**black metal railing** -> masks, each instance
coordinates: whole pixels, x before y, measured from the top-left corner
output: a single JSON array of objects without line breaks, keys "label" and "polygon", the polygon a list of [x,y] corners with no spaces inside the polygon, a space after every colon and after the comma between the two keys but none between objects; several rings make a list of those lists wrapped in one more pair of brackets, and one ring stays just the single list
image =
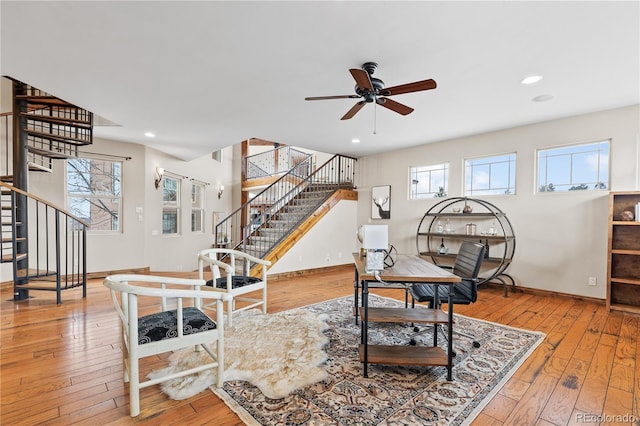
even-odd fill
[{"label": "black metal railing", "polygon": [[[14,301],[26,298],[30,290],[57,291],[57,303],[61,303],[61,290],[83,287],[83,297],[86,297],[86,235],[88,224],[70,213],[53,205],[48,202],[8,184],[0,182],[1,195],[0,204],[2,213],[1,220],[0,251],[3,262],[13,262]],[[18,228],[27,224],[28,226],[26,237],[18,238]]]},{"label": "black metal railing", "polygon": [[[246,157],[245,162],[246,180],[272,176],[282,175],[306,161],[313,155],[288,146],[284,146],[278,148]],[[307,162],[308,166],[312,168],[312,162]]]},{"label": "black metal railing", "polygon": [[353,189],[356,159],[340,155],[336,155],[309,175],[308,159],[298,164],[289,171],[219,223],[215,229],[215,241],[219,244],[225,244],[258,257],[263,257],[288,235],[336,190],[343,188]]}]

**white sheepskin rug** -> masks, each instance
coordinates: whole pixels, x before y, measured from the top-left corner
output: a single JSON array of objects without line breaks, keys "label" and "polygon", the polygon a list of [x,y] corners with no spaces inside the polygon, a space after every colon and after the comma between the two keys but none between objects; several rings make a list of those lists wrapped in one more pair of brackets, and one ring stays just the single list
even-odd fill
[{"label": "white sheepskin rug", "polygon": [[[225,362],[225,381],[241,380],[249,382],[258,388],[266,397],[274,399],[282,398],[295,390],[323,380],[327,375],[324,365],[327,355],[324,348],[330,340],[323,332],[328,328],[326,315],[318,315],[305,310],[294,310],[264,315],[258,308],[234,313],[232,327],[225,326],[224,354]],[[162,384],[162,391],[172,399],[179,400],[188,398],[201,392],[216,383],[216,373],[215,369],[168,381]],[[169,358],[170,366],[157,372],[151,372],[148,377],[153,378],[193,367],[210,361],[209,355],[203,350],[197,352],[190,348],[174,352]]]}]

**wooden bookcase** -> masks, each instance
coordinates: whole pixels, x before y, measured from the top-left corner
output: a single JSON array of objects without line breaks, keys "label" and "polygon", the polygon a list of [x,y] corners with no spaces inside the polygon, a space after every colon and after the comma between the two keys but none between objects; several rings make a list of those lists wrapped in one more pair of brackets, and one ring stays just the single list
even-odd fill
[{"label": "wooden bookcase", "polygon": [[635,205],[640,202],[640,192],[611,192],[609,198],[609,211],[607,279],[607,309],[616,310],[640,314],[640,217],[634,217],[633,221],[623,220],[623,212],[630,211],[635,213]]}]

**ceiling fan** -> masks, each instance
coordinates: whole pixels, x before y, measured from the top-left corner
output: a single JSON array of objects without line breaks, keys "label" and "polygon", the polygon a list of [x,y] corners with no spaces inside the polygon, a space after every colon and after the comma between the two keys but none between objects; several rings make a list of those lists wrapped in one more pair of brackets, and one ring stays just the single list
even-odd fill
[{"label": "ceiling fan", "polygon": [[356,99],[363,98],[359,101],[340,119],[345,120],[352,118],[366,103],[375,103],[402,115],[410,114],[414,109],[391,99],[388,96],[433,89],[437,87],[436,83],[433,79],[429,79],[385,88],[383,81],[372,76],[378,65],[376,62],[367,62],[363,64],[361,69],[348,69],[356,82],[355,91],[356,94],[348,95],[323,96],[315,97],[307,97],[304,99],[309,101],[316,100],[339,99],[349,98]]}]

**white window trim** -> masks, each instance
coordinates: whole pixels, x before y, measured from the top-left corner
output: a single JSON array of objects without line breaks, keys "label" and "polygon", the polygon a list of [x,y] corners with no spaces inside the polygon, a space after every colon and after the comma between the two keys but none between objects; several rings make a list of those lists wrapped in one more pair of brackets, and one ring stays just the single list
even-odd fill
[{"label": "white window trim", "polygon": [[[517,176],[518,170],[517,163],[518,155],[517,151],[509,151],[507,152],[497,153],[472,157],[463,158],[462,163],[462,192],[463,196],[470,197],[485,197],[508,196],[513,196],[517,194]],[[508,193],[488,194],[467,194],[466,182],[467,176],[467,167],[466,162],[469,160],[475,160],[479,159],[503,156],[508,156],[510,155],[514,155],[513,166],[514,164],[513,177],[514,183],[513,188],[513,192]],[[491,188],[487,189],[491,191]]]},{"label": "white window trim", "polygon": [[[613,145],[612,138],[602,138],[579,142],[551,145],[535,149],[533,161],[534,172],[533,191],[534,195],[541,195],[546,196],[550,194],[583,193],[593,193],[593,191],[611,191],[611,156]],[[587,145],[597,144],[603,142],[608,142],[609,146],[608,170],[607,177],[607,188],[605,189],[574,190],[548,191],[539,191],[540,184],[539,167],[539,152],[541,151]]]}]

